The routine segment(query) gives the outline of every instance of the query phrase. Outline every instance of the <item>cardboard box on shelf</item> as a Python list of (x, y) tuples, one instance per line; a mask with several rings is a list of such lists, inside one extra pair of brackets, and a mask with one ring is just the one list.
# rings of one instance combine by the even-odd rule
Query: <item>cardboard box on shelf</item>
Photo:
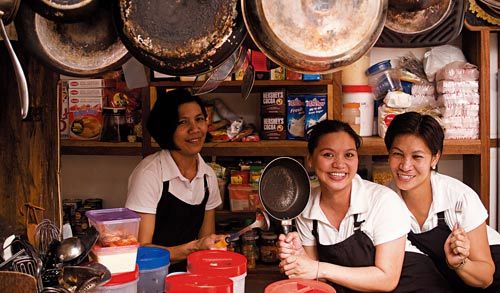
[(69, 139), (69, 104), (68, 85), (67, 81), (59, 80), (57, 87), (57, 94), (59, 106), (59, 121), (60, 139)]
[(102, 113), (103, 101), (103, 97), (74, 97), (69, 99), (69, 131), (70, 139), (75, 140), (100, 140), (102, 128), (103, 118)]
[(115, 79), (71, 79), (73, 80), (68, 80), (69, 89), (70, 88), (94, 88), (109, 87), (113, 87), (117, 84)]

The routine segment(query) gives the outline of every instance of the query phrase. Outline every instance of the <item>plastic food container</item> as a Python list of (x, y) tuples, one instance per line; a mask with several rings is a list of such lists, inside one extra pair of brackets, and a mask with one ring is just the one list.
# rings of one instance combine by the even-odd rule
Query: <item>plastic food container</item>
[(103, 247), (118, 246), (124, 246), (138, 244), (137, 240), (139, 227), (140, 217), (134, 212), (126, 208), (115, 208), (111, 209), (92, 210), (86, 212), (90, 225), (95, 227), (100, 233), (98, 244)]
[(247, 274), (247, 260), (243, 255), (236, 253), (227, 251), (209, 250), (205, 250), (192, 253), (187, 257), (187, 264), (188, 272), (190, 273), (202, 275), (223, 277), (230, 278), (233, 282), (233, 293), (245, 293), (245, 278)]
[(170, 254), (168, 250), (156, 247), (145, 247), (139, 247), (137, 254), (137, 263), (139, 267), (140, 277), (138, 284), (138, 292), (143, 293), (159, 293), (163, 292), (165, 285), (165, 277), (167, 276), (170, 263)]
[(318, 281), (314, 280), (298, 279), (286, 279), (288, 280), (283, 280), (272, 283), (266, 287), (264, 293), (294, 293), (303, 292), (326, 293), (335, 293), (336, 291), (334, 288), (325, 283)]
[(372, 88), (367, 85), (344, 85), (342, 88), (343, 93), (342, 98), (342, 104), (351, 103), (359, 103), (360, 119), (360, 126), (359, 135), (364, 136), (372, 136), (373, 132), (374, 118), (374, 96), (372, 92)]
[(385, 60), (380, 62), (373, 65), (367, 69), (366, 74), (368, 77), (369, 84), (373, 89), (373, 93), (376, 99), (382, 99), (388, 91), (392, 91), (401, 90), (402, 88), (401, 82), (397, 72), (391, 65), (390, 60)]
[(172, 275), (167, 276), (165, 280), (165, 293), (176, 293), (180, 292), (199, 293), (233, 293), (233, 281), (227, 277), (213, 276), (202, 275), (194, 274), (185, 273)]
[(103, 286), (95, 288), (93, 292), (114, 293), (137, 293), (137, 285), (139, 277), (139, 270), (136, 265), (135, 270), (130, 272), (117, 274), (112, 274), (111, 280)]
[(136, 261), (139, 244), (127, 246), (106, 247), (102, 247), (98, 245), (94, 245), (92, 249), (90, 254), (92, 259), (102, 264), (107, 267), (109, 271), (113, 274), (122, 273), (133, 271), (136, 265)]

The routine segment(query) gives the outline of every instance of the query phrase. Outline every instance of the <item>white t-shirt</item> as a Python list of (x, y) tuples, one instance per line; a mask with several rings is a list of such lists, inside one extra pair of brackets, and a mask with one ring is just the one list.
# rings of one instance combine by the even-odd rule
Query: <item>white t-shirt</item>
[[(454, 178), (436, 172), (432, 172), (431, 177), (431, 183), (433, 200), (426, 220), (421, 228), (413, 214), (406, 208), (406, 210), (411, 219), (411, 231), (417, 234), (425, 232), (435, 228), (438, 224), (438, 213), (444, 210), (445, 220), (451, 231), (457, 222), (457, 218), (455, 212), (455, 206), (457, 201), (461, 200), (463, 204), (462, 221), (461, 225), (466, 232), (473, 230), (483, 223), (484, 223), (488, 216), (487, 211), (484, 207), (477, 193), (465, 184)], [(489, 226), (487, 228), (488, 240), (490, 245), (496, 244), (500, 244), (500, 234)], [(393, 181), (388, 185), (400, 195), (400, 192)]]
[(129, 178), (127, 200), (125, 206), (130, 209), (141, 213), (156, 214), (157, 205), (161, 198), (163, 190), (163, 182), (169, 181), (169, 192), (184, 202), (193, 205), (201, 204), (205, 195), (204, 180), (204, 175), (207, 174), (207, 182), (209, 190), (209, 197), (206, 205), (205, 210), (211, 210), (218, 206), (221, 202), (220, 193), (215, 173), (211, 167), (206, 164), (200, 155), (198, 155), (198, 170), (194, 179), (190, 181), (182, 175), (171, 155), (169, 150), (161, 150), (143, 159), (136, 167)]
[(357, 221), (366, 221), (361, 224), (361, 229), (372, 241), (375, 246), (406, 236), (410, 229), (410, 222), (405, 210), (404, 204), (393, 191), (386, 187), (369, 181), (364, 180), (357, 174), (353, 179), (351, 192), (350, 205), (345, 217), (341, 222), (338, 230), (330, 224), (327, 218), (320, 207), (320, 198), (321, 192), (319, 187), (313, 189), (308, 203), (304, 211), (297, 219), (297, 228), (303, 245), (308, 246), (316, 246), (315, 238), (312, 233), (314, 219), (318, 220), (318, 232), (321, 245), (332, 245), (340, 242), (346, 239), (354, 233), (354, 215), (359, 213)]

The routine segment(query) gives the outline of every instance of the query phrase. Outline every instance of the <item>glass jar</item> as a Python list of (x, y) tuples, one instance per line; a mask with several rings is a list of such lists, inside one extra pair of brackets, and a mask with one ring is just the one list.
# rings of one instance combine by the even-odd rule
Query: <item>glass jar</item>
[(238, 236), (235, 240), (229, 242), (227, 246), (227, 251), (233, 251), (231, 252), (241, 253), (240, 244), (239, 245), (240, 239)]
[(360, 103), (344, 103), (342, 107), (343, 107), (342, 112), (342, 121), (343, 121), (349, 124), (354, 131), (358, 134), (360, 133), (360, 115), (361, 117), (360, 108)]
[(256, 262), (259, 258), (259, 251), (257, 245), (257, 241), (259, 237), (255, 231), (249, 231), (242, 236), (242, 253), (247, 259), (247, 268), (250, 269), (255, 269), (256, 267)]
[(274, 263), (278, 261), (278, 249), (276, 245), (277, 237), (276, 233), (270, 232), (263, 232), (261, 236), (261, 242), (260, 251), (261, 261), (265, 263)]
[(383, 185), (387, 185), (392, 179), (392, 175), (388, 162), (388, 157), (386, 156), (373, 156), (372, 171), (372, 181), (379, 184)]
[(123, 142), (127, 141), (127, 137), (130, 133), (130, 132), (126, 123), (125, 114), (125, 108), (119, 108), (103, 107), (103, 128), (102, 132), (101, 141), (112, 142)]

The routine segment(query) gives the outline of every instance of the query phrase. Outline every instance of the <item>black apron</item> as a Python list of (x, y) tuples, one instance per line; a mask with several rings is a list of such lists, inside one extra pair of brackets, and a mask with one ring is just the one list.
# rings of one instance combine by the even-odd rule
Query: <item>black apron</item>
[[(155, 219), (155, 227), (153, 235), (152, 244), (170, 247), (187, 243), (197, 238), (204, 219), (205, 209), (209, 194), (206, 176), (204, 178), (204, 185), (205, 193), (203, 201), (197, 205), (191, 205), (179, 199), (168, 191), (169, 183), (168, 181), (163, 182), (163, 190), (161, 198), (157, 205)], [(186, 267), (187, 261), (186, 260), (169, 265), (169, 273), (172, 272), (186, 271)]]
[[(408, 233), (408, 238), (414, 246), (429, 256), (434, 262), (436, 266), (448, 281), (455, 292), (500, 292), (500, 270), (495, 270), (493, 283), (486, 289), (476, 288), (466, 285), (455, 272), (447, 266), (444, 250), (444, 244), (451, 232), (451, 231), (445, 221), (444, 211), (438, 212), (438, 224), (435, 228), (425, 232), (417, 234), (412, 232)], [(490, 247), (492, 255), (496, 268), (499, 268), (500, 264), (500, 245), (492, 245)]]
[[(333, 245), (320, 245), (319, 236), (317, 230), (318, 225), (317, 220), (313, 220), (313, 229), (312, 234), (315, 235), (319, 261), (349, 267), (363, 267), (375, 265), (375, 247), (370, 239), (360, 228), (363, 221), (357, 222), (358, 214), (354, 214), (354, 234), (343, 241)], [(444, 285), (446, 282), (436, 269), (430, 259), (424, 255), (417, 253), (406, 252), (399, 284), (393, 292), (420, 292), (424, 293), (441, 292), (452, 292)], [(329, 283), (340, 293), (347, 292), (358, 292), (333, 283)]]

